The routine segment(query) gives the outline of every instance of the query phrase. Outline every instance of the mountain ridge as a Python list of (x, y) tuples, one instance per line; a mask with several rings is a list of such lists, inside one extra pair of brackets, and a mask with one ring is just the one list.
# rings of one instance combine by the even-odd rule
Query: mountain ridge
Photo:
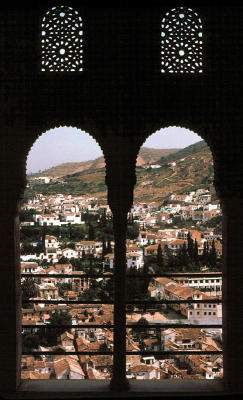
[[(175, 193), (180, 194), (200, 188), (209, 188), (214, 194), (213, 181), (213, 161), (211, 152), (204, 140), (188, 146), (173, 153), (167, 154), (153, 161), (154, 154), (150, 155), (150, 161), (142, 165), (137, 164), (136, 171), (137, 183), (134, 189), (134, 201), (162, 201), (169, 198), (170, 194)], [(78, 195), (91, 195), (96, 197), (105, 201), (107, 197), (107, 188), (105, 184), (105, 167), (95, 168), (93, 164), (90, 168), (63, 176), (59, 182), (52, 182), (48, 184), (30, 184), (28, 191), (30, 195), (35, 193), (52, 194), (60, 193)], [(96, 162), (96, 166), (100, 166), (102, 161), (100, 157)], [(155, 162), (157, 166), (150, 166)]]
[[(61, 177), (83, 171), (89, 169), (97, 169), (105, 167), (105, 161), (103, 156), (97, 158), (85, 161), (79, 162), (68, 162), (59, 164), (56, 166), (49, 168), (37, 173), (28, 174), (29, 177), (47, 176), (54, 177)], [(155, 162), (162, 157), (169, 155), (176, 152), (181, 149), (176, 148), (172, 149), (156, 149), (152, 148), (142, 147), (138, 155), (137, 160), (137, 165), (143, 165), (149, 162)]]

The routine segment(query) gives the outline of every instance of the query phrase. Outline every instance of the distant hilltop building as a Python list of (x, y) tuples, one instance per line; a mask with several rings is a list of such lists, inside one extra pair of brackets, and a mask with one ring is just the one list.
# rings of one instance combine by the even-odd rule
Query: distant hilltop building
[(161, 168), (161, 165), (157, 164), (150, 164), (146, 166), (146, 169), (150, 168), (154, 169)]
[(46, 176), (41, 176), (37, 177), (31, 177), (29, 178), (30, 182), (38, 184), (47, 184), (51, 182), (52, 181), (52, 177)]

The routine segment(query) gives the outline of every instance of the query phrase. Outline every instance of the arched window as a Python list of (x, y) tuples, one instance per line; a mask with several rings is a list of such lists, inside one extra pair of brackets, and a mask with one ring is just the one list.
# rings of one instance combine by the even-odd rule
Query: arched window
[(51, 10), (47, 11), (42, 21), (41, 30), (41, 45), (42, 55), (41, 57), (42, 71), (52, 71), (56, 72), (69, 71), (83, 71), (82, 64), (83, 60), (82, 55), (82, 45), (83, 39), (82, 20), (77, 11), (70, 7), (61, 5), (52, 8)]
[(179, 7), (168, 11), (162, 21), (161, 30), (161, 73), (202, 73), (202, 22), (197, 13), (191, 9), (186, 7)]

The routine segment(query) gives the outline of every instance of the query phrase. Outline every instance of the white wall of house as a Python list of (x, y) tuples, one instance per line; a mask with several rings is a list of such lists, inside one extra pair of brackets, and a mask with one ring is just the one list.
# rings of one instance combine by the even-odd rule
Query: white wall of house
[(62, 251), (62, 255), (66, 258), (70, 259), (71, 258), (76, 258), (78, 257), (78, 253), (77, 251), (73, 249), (68, 248), (63, 250)]

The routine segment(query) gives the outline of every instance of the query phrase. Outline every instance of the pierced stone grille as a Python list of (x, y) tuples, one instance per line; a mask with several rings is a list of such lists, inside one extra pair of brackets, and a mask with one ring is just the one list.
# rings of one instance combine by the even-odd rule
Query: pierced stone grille
[(46, 13), (42, 21), (41, 29), (42, 71), (82, 71), (82, 45), (83, 39), (82, 20), (78, 12), (67, 6), (59, 5), (61, 6), (54, 7)]
[(202, 73), (202, 23), (200, 18), (192, 9), (184, 7), (179, 7), (168, 11), (162, 21), (161, 30), (162, 43), (161, 54), (161, 73)]

